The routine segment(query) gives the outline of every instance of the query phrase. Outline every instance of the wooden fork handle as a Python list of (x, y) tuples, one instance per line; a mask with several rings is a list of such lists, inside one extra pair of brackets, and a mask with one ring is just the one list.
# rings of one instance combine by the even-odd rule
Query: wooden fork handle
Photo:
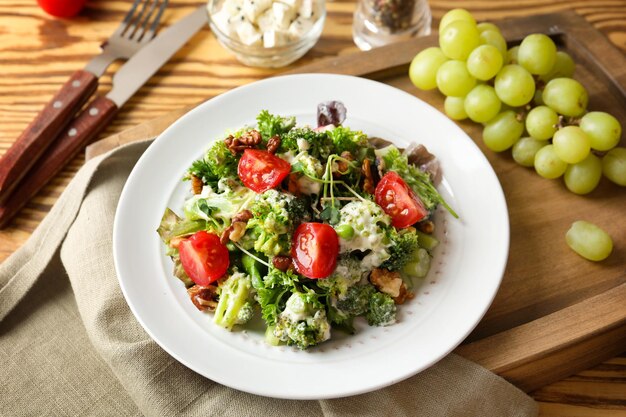
[(97, 77), (88, 71), (77, 70), (46, 105), (0, 160), (0, 203), (6, 199), (22, 178), (41, 156), (86, 101), (96, 90), (98, 83)]
[(118, 111), (117, 104), (105, 97), (97, 97), (71, 122), (67, 129), (54, 142), (40, 160), (23, 179), (14, 191), (0, 206), (0, 228), (4, 227), (24, 205), (56, 175), (69, 162), (108, 125)]

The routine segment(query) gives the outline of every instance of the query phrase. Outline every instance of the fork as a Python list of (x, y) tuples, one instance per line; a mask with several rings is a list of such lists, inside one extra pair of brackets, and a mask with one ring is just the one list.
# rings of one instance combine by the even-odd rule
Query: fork
[(73, 73), (67, 81), (23, 132), (0, 160), (0, 203), (3, 202), (58, 135), (69, 123), (75, 114), (98, 87), (98, 79), (115, 60), (130, 58), (153, 38), (169, 0), (135, 0), (123, 20), (112, 35), (101, 46), (102, 52), (93, 58), (84, 68)]

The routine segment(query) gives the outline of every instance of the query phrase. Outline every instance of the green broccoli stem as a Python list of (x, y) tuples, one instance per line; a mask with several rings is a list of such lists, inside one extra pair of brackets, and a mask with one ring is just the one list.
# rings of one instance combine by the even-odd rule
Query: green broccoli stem
[(233, 292), (229, 291), (225, 291), (222, 289), (216, 310), (214, 316), (214, 322), (220, 326), (230, 330), (236, 324), (240, 310), (241, 310), (248, 300), (250, 293), (250, 283), (249, 279), (240, 279), (232, 285), (236, 286)]
[(251, 278), (252, 284), (254, 288), (262, 288), (263, 284), (261, 273), (259, 269), (259, 262), (254, 258), (248, 254), (244, 254), (241, 259), (244, 269), (248, 274)]

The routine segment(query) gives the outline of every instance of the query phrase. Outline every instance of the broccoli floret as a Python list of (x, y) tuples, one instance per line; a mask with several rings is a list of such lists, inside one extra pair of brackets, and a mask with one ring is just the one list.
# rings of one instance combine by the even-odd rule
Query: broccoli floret
[(274, 135), (283, 135), (292, 129), (295, 125), (296, 121), (295, 117), (284, 117), (270, 114), (267, 110), (262, 110), (257, 117), (257, 128), (265, 142)]
[(252, 304), (248, 300), (241, 308), (239, 311), (235, 324), (244, 324), (248, 322), (252, 317), (254, 313), (254, 310)]
[(229, 330), (232, 330), (233, 326), (237, 324), (243, 324), (252, 317), (252, 307), (250, 303), (252, 296), (252, 288), (250, 276), (239, 272), (235, 272), (219, 286), (219, 300), (215, 311), (213, 320), (216, 324)]
[(354, 251), (369, 252), (362, 260), (362, 268), (369, 269), (379, 266), (381, 263), (389, 258), (388, 248), (391, 242), (387, 235), (387, 230), (391, 223), (390, 217), (384, 213), (380, 206), (372, 201), (366, 200), (361, 200), (347, 203), (340, 211), (340, 218), (338, 223), (334, 227), (342, 232), (339, 236), (340, 244), (340, 253), (348, 253)]
[(402, 268), (413, 258), (413, 253), (418, 247), (418, 235), (414, 230), (404, 229), (400, 231), (397, 231), (393, 228), (389, 228), (389, 236), (392, 243), (388, 250), (391, 256), (379, 266), (392, 271), (400, 270)]
[(283, 272), (275, 268), (270, 268), (269, 272), (256, 287), (257, 294), (256, 298), (261, 308), (263, 318), (269, 327), (275, 325), (279, 314), (285, 307), (286, 295), (291, 293), (295, 287), (295, 283), (298, 282), (298, 276), (290, 270)]
[(292, 233), (298, 223), (306, 220), (308, 216), (306, 208), (301, 201), (291, 194), (277, 191), (272, 189), (256, 196), (254, 201), (250, 208), (254, 218), (249, 220), (246, 227), (248, 231), (241, 242), (245, 246), (252, 246), (257, 251), (271, 257), (281, 254), (289, 254)]
[(375, 292), (370, 298), (368, 311), (366, 317), (370, 326), (386, 326), (394, 324), (396, 321), (396, 306), (393, 300), (389, 295), (379, 292)]
[(306, 152), (315, 157), (327, 158), (330, 154), (330, 150), (332, 144), (327, 133), (325, 132), (317, 132), (308, 127), (304, 127), (302, 128), (294, 128), (287, 133), (281, 136), (281, 144), (279, 148), (280, 153), (291, 151), (295, 153)]
[(223, 140), (219, 140), (213, 144), (203, 159), (194, 161), (189, 169), (189, 173), (199, 178), (207, 185), (216, 186), (218, 181), (222, 178), (232, 178), (237, 179), (238, 158), (229, 151)]
[(316, 280), (318, 287), (326, 291), (326, 293), (333, 297), (337, 298), (344, 297), (350, 287), (356, 284), (361, 280), (362, 272), (360, 262), (357, 258), (348, 256), (342, 256), (338, 261), (335, 270), (328, 278)]
[(306, 292), (294, 292), (289, 298), (286, 303), (285, 310), (279, 314), (273, 333), (276, 338), (291, 345), (297, 345), (301, 350), (318, 344), (330, 338), (330, 325), (327, 319), (323, 305), (319, 302), (317, 294), (312, 291)]
[(352, 130), (346, 127), (338, 126), (331, 130), (327, 131), (327, 133), (334, 147), (334, 153), (338, 155), (345, 151), (349, 151), (352, 155), (356, 155), (357, 151), (362, 148), (368, 146), (367, 136), (363, 132)]
[(362, 285), (356, 285), (348, 288), (346, 294), (339, 298), (336, 303), (335, 307), (346, 316), (353, 317), (362, 315), (368, 312), (371, 299), (376, 291), (375, 287), (370, 284), (364, 284)]

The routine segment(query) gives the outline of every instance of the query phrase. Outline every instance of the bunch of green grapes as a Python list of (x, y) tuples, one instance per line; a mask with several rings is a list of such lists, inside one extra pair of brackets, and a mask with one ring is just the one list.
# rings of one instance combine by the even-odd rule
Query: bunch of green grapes
[(454, 120), (470, 119), (483, 125), (483, 141), (490, 150), (500, 152), (511, 149), (514, 160), (521, 165), (534, 168), (540, 176), (551, 179), (563, 177), (567, 189), (578, 194), (586, 194), (595, 189), (603, 175), (620, 186), (626, 186), (626, 148), (618, 146), (622, 129), (618, 120), (608, 113), (596, 111), (587, 112), (588, 94), (585, 88), (573, 78), (575, 63), (567, 53), (558, 50), (551, 38), (543, 34), (532, 34), (525, 37), (520, 45), (509, 48), (498, 27), (488, 22), (478, 23), (470, 13), (463, 9), (454, 9), (445, 14), (439, 26), (439, 47), (426, 48), (414, 58), (409, 69), (409, 76), (414, 85), (423, 90), (437, 89), (446, 96), (444, 107), (446, 114)]

